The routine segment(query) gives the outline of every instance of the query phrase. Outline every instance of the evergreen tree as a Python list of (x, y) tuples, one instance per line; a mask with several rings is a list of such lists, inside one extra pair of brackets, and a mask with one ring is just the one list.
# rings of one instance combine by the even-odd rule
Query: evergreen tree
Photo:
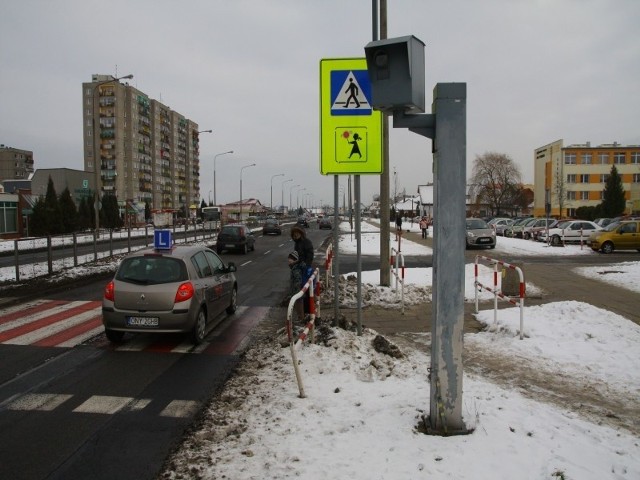
[(47, 235), (47, 222), (45, 204), (44, 199), (38, 198), (35, 203), (33, 207), (33, 211), (30, 220), (30, 231), (31, 235), (36, 236), (42, 236)]
[(119, 209), (117, 199), (115, 195), (104, 195), (102, 201), (102, 207), (100, 211), (101, 217), (101, 225), (105, 228), (111, 229), (120, 228), (123, 223), (119, 213)]
[(66, 187), (60, 196), (59, 201), (59, 207), (60, 209), (63, 233), (73, 233), (78, 228), (78, 213), (74, 201), (71, 196), (69, 189)]
[(90, 208), (91, 201), (86, 197), (82, 197), (78, 209), (78, 217), (77, 224), (79, 230), (85, 230), (91, 228), (93, 222), (93, 218), (92, 216), (93, 212)]
[(613, 165), (605, 184), (605, 188), (603, 194), (603, 199), (600, 205), (602, 213), (605, 217), (616, 217), (622, 215), (624, 212), (626, 203), (625, 198), (625, 194), (620, 176), (615, 165)]
[(62, 215), (58, 199), (53, 182), (50, 176), (49, 177), (44, 203), (46, 217), (45, 222), (46, 227), (45, 232), (46, 235), (54, 235), (63, 233)]

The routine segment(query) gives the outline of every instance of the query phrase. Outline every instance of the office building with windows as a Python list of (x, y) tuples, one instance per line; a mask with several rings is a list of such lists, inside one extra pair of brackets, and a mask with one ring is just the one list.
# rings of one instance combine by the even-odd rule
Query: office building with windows
[(197, 124), (127, 83), (121, 83), (109, 75), (93, 75), (91, 82), (82, 83), (84, 166), (86, 171), (94, 173), (93, 185), (100, 193), (100, 197), (106, 194), (115, 195), (122, 206), (127, 202), (142, 204), (149, 202), (152, 208), (187, 212), (192, 205), (198, 205), (200, 201), (199, 133)]
[(588, 142), (584, 144), (574, 144), (564, 147), (562, 139), (536, 149), (534, 155), (534, 185), (535, 191), (534, 216), (544, 216), (546, 203), (550, 208), (550, 215), (556, 217), (574, 217), (577, 208), (584, 206), (595, 206), (601, 203), (606, 181), (614, 164), (620, 176), (625, 193), (626, 205), (625, 214), (640, 213), (640, 145), (621, 145), (616, 143), (593, 146)]

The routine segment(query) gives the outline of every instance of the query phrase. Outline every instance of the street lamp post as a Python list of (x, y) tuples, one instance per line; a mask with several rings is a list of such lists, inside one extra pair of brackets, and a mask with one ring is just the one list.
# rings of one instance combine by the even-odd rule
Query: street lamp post
[(252, 167), (257, 165), (254, 163), (252, 164), (246, 165), (240, 168), (240, 210), (239, 221), (242, 221), (242, 174), (244, 169), (247, 168)]
[(291, 210), (292, 204), (292, 190), (295, 188), (300, 186), (300, 184), (295, 184), (297, 185), (292, 185), (290, 188), (290, 192), (289, 207)]
[(281, 203), (283, 207), (283, 211), (282, 213), (284, 216), (284, 184), (290, 182), (294, 180), (292, 179), (286, 179), (288, 180), (284, 180), (281, 185)]
[(95, 201), (94, 205), (95, 221), (95, 234), (97, 239), (99, 236), (99, 219), (101, 183), (101, 159), (97, 159), (97, 145), (98, 139), (96, 133), (96, 118), (99, 111), (99, 104), (97, 107), (96, 96), (97, 88), (102, 85), (124, 79), (131, 79), (135, 76), (132, 74), (120, 77), (113, 77), (112, 75), (110, 80), (101, 81), (96, 83), (93, 88), (93, 140), (93, 157), (95, 181)]
[(270, 201), (270, 205), (271, 213), (273, 213), (273, 179), (277, 177), (284, 176), (284, 173), (280, 173), (282, 174), (277, 174), (272, 176), (271, 178), (271, 182), (270, 197), (271, 195)]
[(298, 189), (296, 199), (296, 208), (297, 210), (300, 206), (299, 195), (301, 191), (305, 191), (306, 189), (306, 187)]
[(216, 161), (217, 157), (222, 155), (229, 154), (234, 154), (233, 150), (228, 151), (224, 152), (214, 155), (214, 167), (213, 188), (213, 198), (214, 206), (217, 205), (216, 192)]

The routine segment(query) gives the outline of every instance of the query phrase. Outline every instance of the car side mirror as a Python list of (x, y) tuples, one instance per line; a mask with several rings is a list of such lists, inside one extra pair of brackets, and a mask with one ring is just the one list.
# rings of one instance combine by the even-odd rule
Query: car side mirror
[(229, 273), (232, 273), (237, 271), (237, 269), (235, 263), (231, 262), (227, 265), (226, 271)]

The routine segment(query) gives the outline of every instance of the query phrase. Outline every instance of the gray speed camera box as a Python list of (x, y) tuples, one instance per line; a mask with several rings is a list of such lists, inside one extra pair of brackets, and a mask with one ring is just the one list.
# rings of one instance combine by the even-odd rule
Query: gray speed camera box
[(365, 47), (365, 52), (372, 93), (372, 105), (374, 109), (387, 112), (400, 111), (407, 113), (423, 113), (425, 109), (425, 76), (424, 43), (412, 35), (370, 42)]

